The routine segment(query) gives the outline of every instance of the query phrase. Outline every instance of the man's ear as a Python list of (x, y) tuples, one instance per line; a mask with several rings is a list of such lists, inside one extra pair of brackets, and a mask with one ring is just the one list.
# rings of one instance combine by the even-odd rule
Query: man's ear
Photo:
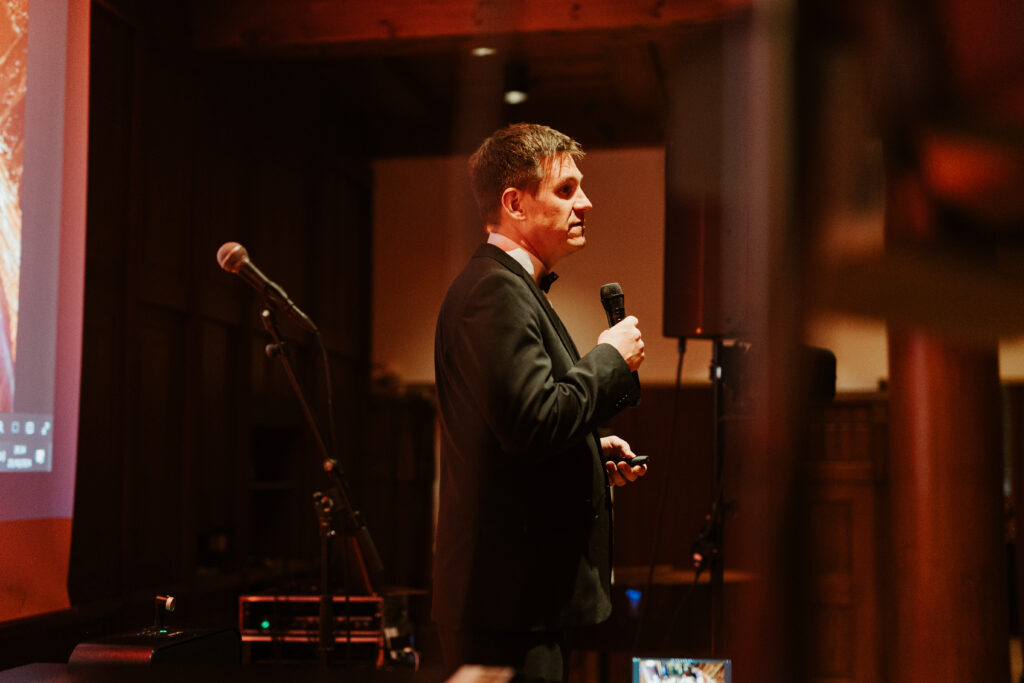
[(526, 217), (521, 206), (522, 193), (518, 188), (510, 187), (504, 190), (501, 199), (502, 210), (511, 217), (517, 220), (522, 220)]

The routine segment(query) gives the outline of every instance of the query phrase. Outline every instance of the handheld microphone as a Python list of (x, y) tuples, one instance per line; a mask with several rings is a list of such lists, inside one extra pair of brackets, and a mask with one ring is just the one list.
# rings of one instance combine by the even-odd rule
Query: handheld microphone
[(600, 289), (601, 301), (606, 313), (609, 327), (613, 326), (625, 318), (624, 296), (621, 286), (616, 282), (603, 285)]
[[(600, 293), (602, 304), (605, 310), (609, 326), (609, 328), (620, 322), (626, 317), (623, 292), (619, 283), (614, 282), (603, 285), (600, 289)], [(638, 372), (635, 371), (632, 373), (639, 389), (639, 383)]]
[(217, 251), (217, 261), (221, 268), (227, 271), (238, 275), (265, 298), (269, 304), (278, 309), (282, 309), (289, 315), (305, 330), (317, 334), (319, 330), (309, 317), (294, 304), (284, 290), (260, 271), (250, 260), (247, 250), (240, 244), (236, 242), (226, 242)]

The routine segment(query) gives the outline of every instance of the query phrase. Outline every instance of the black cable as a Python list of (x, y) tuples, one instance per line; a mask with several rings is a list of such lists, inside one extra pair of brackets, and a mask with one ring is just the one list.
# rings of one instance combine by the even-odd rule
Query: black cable
[[(711, 557), (695, 563), (694, 579), (683, 598), (679, 601), (668, 622), (668, 625), (662, 637), (662, 647), (666, 647), (670, 642), (671, 637), (684, 608), (687, 604), (692, 596), (697, 586), (706, 566), (712, 562), (717, 561), (717, 558)], [(715, 524), (711, 518), (717, 513), (713, 511), (709, 518), (709, 526)], [(713, 533), (712, 529), (707, 529), (708, 533)], [(700, 536), (704, 535), (705, 531), (703, 529)]]
[(689, 601), (699, 583), (700, 576), (702, 575), (704, 566), (703, 563), (696, 568), (693, 581), (690, 585), (685, 594), (679, 602), (669, 621), (668, 627), (662, 637), (662, 647), (667, 647), (669, 643), (679, 617), (683, 609)]
[(653, 586), (653, 578), (658, 550), (660, 545), (662, 526), (669, 482), (674, 458), (670, 456), (674, 451), (678, 421), (678, 408), (681, 385), (681, 376), (686, 347), (686, 338), (680, 338), (678, 346), (679, 350), (672, 407), (672, 415), (668, 441), (665, 453), (669, 456), (662, 476), (662, 484), (656, 516), (656, 522), (654, 538), (654, 544), (652, 549), (646, 586), (641, 596), (638, 620), (632, 647), (632, 653), (636, 654), (647, 614), (647, 605)]

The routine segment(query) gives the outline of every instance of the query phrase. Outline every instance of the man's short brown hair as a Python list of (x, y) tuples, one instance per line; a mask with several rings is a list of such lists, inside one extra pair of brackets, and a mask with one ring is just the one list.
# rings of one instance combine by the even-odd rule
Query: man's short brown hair
[(512, 187), (534, 193), (543, 178), (547, 164), (559, 154), (567, 154), (577, 163), (584, 157), (584, 151), (579, 143), (563, 133), (543, 125), (526, 123), (516, 123), (501, 128), (484, 141), (469, 159), (469, 170), (471, 186), (482, 218), (487, 224), (496, 224), (499, 220), (502, 193), (508, 188)]

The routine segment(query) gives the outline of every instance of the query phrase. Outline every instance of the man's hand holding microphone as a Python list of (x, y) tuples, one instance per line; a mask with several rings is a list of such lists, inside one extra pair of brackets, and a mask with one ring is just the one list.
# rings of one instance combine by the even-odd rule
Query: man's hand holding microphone
[[(622, 356), (639, 386), (637, 370), (644, 360), (644, 344), (636, 316), (625, 316), (624, 297), (621, 287), (618, 283), (610, 283), (601, 287), (601, 300), (607, 316), (609, 327), (599, 335), (598, 344), (606, 343), (614, 347)], [(644, 475), (647, 470), (646, 464), (647, 456), (636, 456), (627, 442), (616, 436), (609, 436), (601, 439), (602, 450), (609, 482), (612, 486), (622, 486)]]

